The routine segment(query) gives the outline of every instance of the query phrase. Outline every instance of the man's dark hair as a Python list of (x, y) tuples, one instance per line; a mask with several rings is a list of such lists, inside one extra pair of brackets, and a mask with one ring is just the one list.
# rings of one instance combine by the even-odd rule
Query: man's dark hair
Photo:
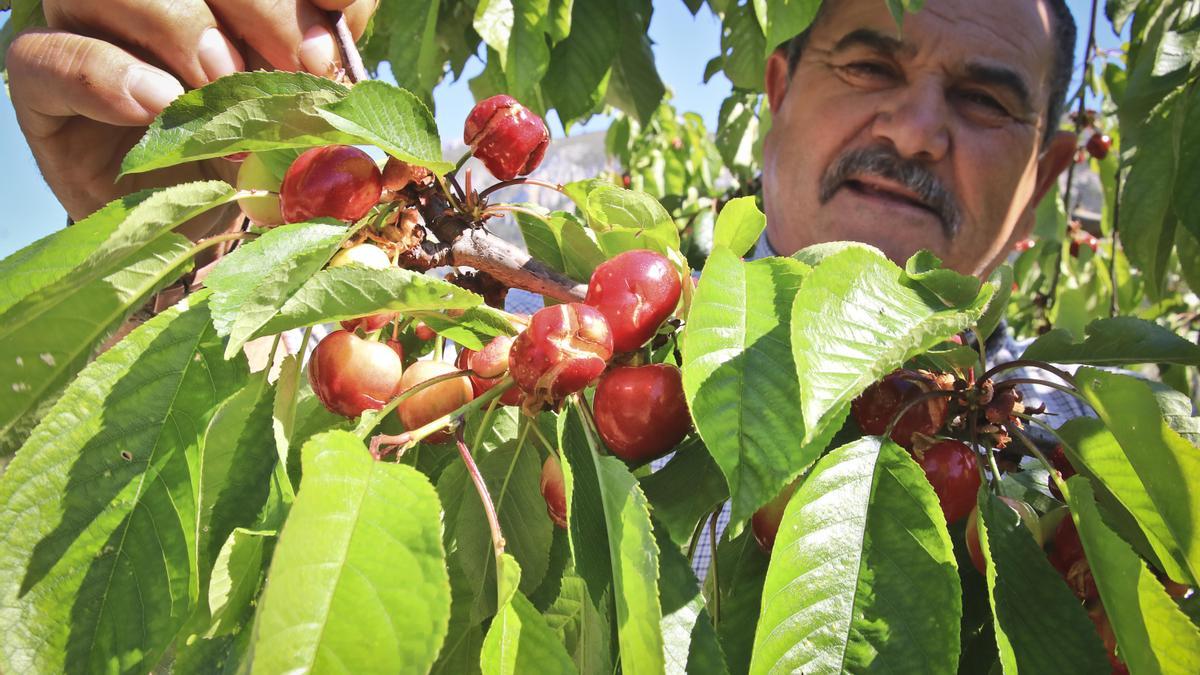
[[(1043, 144), (1047, 143), (1059, 127), (1059, 120), (1063, 112), (1067, 90), (1070, 84), (1073, 68), (1076, 37), (1076, 24), (1065, 0), (1044, 0), (1049, 8), (1052, 16), (1055, 41), (1054, 63), (1052, 65), (1045, 131), (1043, 137)], [(790, 76), (799, 61), (812, 29), (821, 19), (826, 9), (837, 0), (823, 0), (816, 16), (808, 28), (785, 44)]]

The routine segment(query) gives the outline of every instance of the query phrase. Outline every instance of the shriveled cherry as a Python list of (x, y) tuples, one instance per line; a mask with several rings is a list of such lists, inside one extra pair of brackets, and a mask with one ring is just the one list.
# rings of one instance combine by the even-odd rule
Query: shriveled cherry
[(386, 162), (382, 175), (383, 189), (389, 191), (400, 191), (413, 184), (419, 184), (427, 182), (432, 177), (432, 172), (428, 168), (410, 164), (391, 156)]
[[(1051, 464), (1054, 469), (1064, 481), (1077, 473), (1069, 461), (1062, 446), (1058, 445), (1053, 451), (1048, 458)], [(1048, 485), (1050, 493), (1057, 499), (1062, 500), (1063, 496), (1052, 476), (1048, 477)]]
[(600, 377), (613, 353), (613, 342), (608, 323), (597, 309), (581, 303), (570, 303), (546, 307), (533, 314), (528, 327), (514, 340), (510, 353), (509, 364), (510, 373), (518, 385), (526, 394), (526, 405), (530, 407), (556, 402), (569, 394), (580, 391)]
[(942, 440), (923, 450), (917, 449), (914, 454), (937, 495), (947, 523), (952, 524), (967, 515), (975, 505), (981, 482), (975, 453), (965, 444), (955, 440)]
[(1048, 556), (1050, 563), (1062, 576), (1074, 593), (1082, 600), (1088, 600), (1098, 597), (1098, 591), (1076, 527), (1072, 518), (1068, 516), (1061, 520), (1055, 532), (1052, 542), (1052, 548)]
[[(474, 395), (469, 379), (464, 376), (445, 380), (423, 388), (400, 402), (396, 410), (406, 430), (412, 431), (454, 411), (471, 401)], [(456, 372), (457, 368), (445, 362), (424, 360), (413, 363), (401, 376), (397, 393), (402, 394), (416, 386), (436, 377)], [(449, 440), (449, 433), (443, 431), (427, 437), (428, 442), (437, 443)]]
[(629, 462), (642, 463), (661, 457), (673, 449), (688, 433), (692, 427), (683, 389), (680, 369), (670, 364), (653, 364), (641, 366), (626, 366), (614, 368), (602, 376), (597, 387), (593, 403), (597, 430), (608, 448), (618, 457)]
[(551, 452), (546, 459), (543, 465), (540, 480), (540, 490), (547, 506), (547, 513), (557, 527), (567, 529), (567, 511), (564, 476), (557, 455)]
[(280, 225), (284, 222), (278, 193), (281, 185), (281, 179), (277, 177), (258, 154), (250, 154), (241, 161), (236, 182), (238, 190), (260, 190), (272, 193), (267, 195), (239, 198), (238, 203), (244, 215), (257, 225), (264, 226)]
[[(986, 565), (981, 546), (978, 529), (979, 514), (977, 506), (969, 513), (965, 534), (967, 550), (972, 563), (981, 574), (985, 574)], [(1044, 538), (1036, 511), (1026, 502), (1006, 496), (999, 496), (999, 499), (1015, 511), (1018, 515), (1022, 524), (1028, 529), (1040, 548)]]
[(474, 156), (481, 160), (492, 174), (500, 180), (510, 180), (519, 175), (528, 174), (535, 170), (542, 160), (549, 142), (549, 132), (542, 118), (522, 105), (511, 96), (500, 94), (491, 97), (477, 103), (467, 117), (464, 128), (464, 143), (472, 148)]
[(761, 549), (767, 554), (771, 553), (785, 509), (798, 485), (800, 480), (796, 480), (785, 487), (776, 497), (756, 511), (751, 518), (751, 528), (756, 541)]
[[(902, 370), (893, 372), (869, 387), (851, 403), (851, 413), (861, 429), (868, 435), (882, 435), (899, 412), (919, 397), (931, 392), (951, 389), (954, 379), (946, 374), (936, 374), (926, 371)], [(898, 444), (910, 450), (913, 446), (913, 434), (935, 435), (943, 426), (948, 418), (949, 396), (932, 396), (910, 407), (894, 425), (890, 437)]]
[(294, 223), (321, 217), (327, 217), (350, 222), (360, 219), (379, 201), (382, 190), (382, 176), (375, 162), (367, 153), (353, 146), (334, 145), (309, 149), (296, 158), (284, 175), (280, 195), (282, 212), (285, 222)]
[(623, 252), (597, 266), (591, 277), (585, 302), (599, 310), (609, 322), (613, 335), (614, 351), (618, 353), (636, 350), (654, 335), (665, 319), (671, 315), (679, 301), (682, 289), (680, 276), (675, 267), (663, 256), (655, 251), (640, 249)]
[(350, 332), (339, 330), (331, 333), (319, 342), (313, 352), (308, 365), (308, 379), (319, 400), (332, 412), (349, 417), (358, 417), (365, 410), (382, 408), (396, 393), (403, 372), (401, 357), (384, 343), (362, 339)]

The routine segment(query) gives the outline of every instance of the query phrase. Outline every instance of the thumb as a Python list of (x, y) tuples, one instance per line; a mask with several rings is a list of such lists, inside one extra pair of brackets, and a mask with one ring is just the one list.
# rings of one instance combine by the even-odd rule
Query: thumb
[(83, 117), (116, 126), (147, 126), (159, 112), (184, 91), (178, 80), (168, 73), (143, 62), (121, 48), (96, 39), (58, 31), (42, 30), (23, 33), (13, 41), (7, 56), (10, 80), (10, 96), (26, 134), (47, 135), (60, 128), (67, 118)]

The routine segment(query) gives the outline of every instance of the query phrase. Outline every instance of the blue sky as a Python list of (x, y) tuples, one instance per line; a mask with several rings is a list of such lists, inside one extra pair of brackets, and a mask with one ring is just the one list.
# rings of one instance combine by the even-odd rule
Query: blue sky
[[(708, 60), (719, 51), (720, 23), (705, 9), (694, 19), (680, 0), (656, 2), (650, 30), (657, 65), (665, 83), (674, 91), (674, 102), (678, 110), (699, 112), (710, 129), (714, 129), (719, 105), (729, 91), (729, 82), (720, 74), (704, 85), (703, 70)], [(41, 177), (16, 122), (11, 102), (5, 95), (0, 100), (0, 160), (5, 168), (0, 185), (0, 259), (7, 256), (24, 246), (64, 226), (66, 215)], [(442, 84), (435, 92), (438, 125), (443, 139), (454, 139), (461, 133), (462, 123), (473, 102), (467, 81), (481, 70), (482, 64), (473, 59), (460, 81)], [(1102, 16), (1098, 33), (1099, 44), (1107, 49), (1120, 45)], [(1087, 21), (1090, 3), (1083, 0), (1068, 0), (1079, 24)], [(573, 128), (572, 134), (607, 128), (607, 119), (594, 118), (587, 126)], [(562, 136), (562, 128), (551, 119), (552, 134)], [(1082, 43), (1087, 35), (1081, 30), (1078, 61), (1082, 61)]]

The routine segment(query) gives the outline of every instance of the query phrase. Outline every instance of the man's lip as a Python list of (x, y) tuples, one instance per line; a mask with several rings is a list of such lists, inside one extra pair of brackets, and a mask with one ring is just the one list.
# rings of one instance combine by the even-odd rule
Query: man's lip
[(932, 207), (923, 200), (914, 192), (893, 181), (873, 176), (851, 176), (842, 184), (862, 192), (872, 193), (908, 203), (915, 207), (936, 213)]

